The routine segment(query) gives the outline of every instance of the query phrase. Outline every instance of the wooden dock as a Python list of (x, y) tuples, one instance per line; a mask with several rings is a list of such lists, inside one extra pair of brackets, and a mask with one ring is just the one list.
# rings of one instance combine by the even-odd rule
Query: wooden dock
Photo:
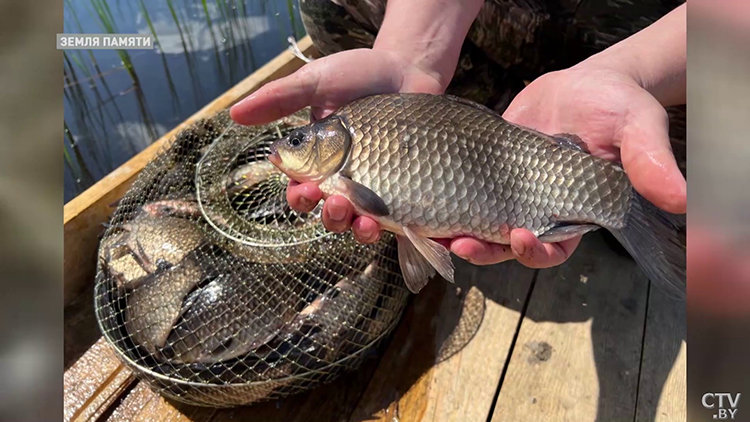
[[(546, 421), (597, 422), (645, 421), (678, 422), (686, 420), (685, 302), (671, 301), (650, 283), (634, 262), (601, 231), (586, 235), (576, 253), (562, 266), (544, 270), (528, 269), (514, 262), (479, 268), (456, 259), (456, 285), (435, 279), (413, 300), (390, 341), (382, 345), (379, 357), (369, 359), (359, 370), (309, 392), (277, 401), (233, 409), (217, 409), (193, 407), (164, 399), (139, 381), (119, 362), (98, 331), (93, 313), (94, 258), (102, 223), (112, 211), (108, 206), (127, 190), (140, 169), (174, 131), (65, 206), (65, 421), (191, 421), (195, 422), (338, 421), (411, 421), (542, 422)], [(192, 117), (188, 122), (223, 109), (271, 80), (290, 74), (304, 63), (285, 52)], [(308, 37), (299, 43), (305, 54), (316, 55)]]

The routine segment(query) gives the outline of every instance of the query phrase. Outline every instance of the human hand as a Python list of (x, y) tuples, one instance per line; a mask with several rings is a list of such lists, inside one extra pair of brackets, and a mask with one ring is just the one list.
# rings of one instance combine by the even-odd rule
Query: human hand
[[(290, 76), (271, 82), (233, 107), (230, 116), (240, 124), (252, 125), (268, 123), (310, 105), (315, 119), (323, 118), (339, 107), (361, 97), (382, 93), (405, 92), (442, 93), (451, 77), (443, 77), (438, 73), (421, 67), (412, 60), (392, 51), (371, 49), (356, 49), (342, 52), (312, 61)], [(365, 244), (379, 240), (380, 232), (378, 224), (368, 217), (354, 217), (353, 206), (341, 195), (328, 197), (324, 204), (322, 219), (326, 229), (336, 232), (342, 232), (353, 228), (354, 237)], [(287, 193), (287, 199), (291, 207), (301, 212), (310, 212), (322, 198), (321, 190), (312, 183), (301, 184), (291, 181)]]
[[(685, 103), (686, 53), (685, 7), (684, 3), (647, 28), (569, 69), (544, 75), (527, 86), (511, 103), (503, 117), (512, 122), (549, 134), (570, 133), (580, 137), (593, 155), (609, 159), (620, 159), (635, 189), (647, 199), (666, 211), (681, 214), (686, 212), (686, 183), (678, 168), (669, 143), (667, 114), (663, 106)], [(489, 264), (515, 258), (527, 266), (541, 268), (558, 265), (569, 257), (580, 241), (580, 237), (558, 243), (542, 244), (529, 230), (512, 230), (510, 249), (469, 238), (453, 239), (450, 250), (473, 263)]]
[[(686, 182), (678, 168), (670, 146), (668, 131), (668, 117), (664, 107), (630, 75), (586, 62), (567, 70), (545, 74), (526, 87), (512, 102), (503, 116), (506, 120), (549, 134), (570, 133), (579, 136), (593, 155), (613, 160), (620, 160), (636, 190), (660, 208), (679, 215), (686, 211)], [(511, 232), (511, 248), (504, 248), (471, 238), (452, 239), (451, 249), (455, 254), (475, 263), (488, 264), (515, 258), (527, 266), (541, 268), (558, 265), (570, 256), (580, 241), (580, 237), (557, 243), (541, 243), (529, 230), (517, 229)]]

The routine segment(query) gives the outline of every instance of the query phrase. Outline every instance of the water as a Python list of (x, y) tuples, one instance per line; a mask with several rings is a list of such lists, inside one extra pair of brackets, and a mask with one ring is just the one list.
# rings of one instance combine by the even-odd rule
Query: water
[(68, 50), (64, 56), (64, 198), (67, 202), (149, 145), (198, 110), (288, 47), (287, 36), (301, 38), (305, 35), (296, 0), (64, 0), (64, 29), (66, 33), (141, 33), (154, 35), (156, 48), (152, 50)]

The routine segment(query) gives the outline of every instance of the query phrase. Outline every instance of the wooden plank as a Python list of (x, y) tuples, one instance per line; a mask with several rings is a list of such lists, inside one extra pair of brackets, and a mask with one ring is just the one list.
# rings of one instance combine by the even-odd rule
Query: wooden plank
[[(197, 112), (151, 145), (65, 205), (64, 211), (64, 295), (66, 304), (94, 280), (95, 258), (99, 237), (104, 232), (101, 224), (107, 221), (113, 211), (110, 205), (123, 196), (134, 181), (140, 171), (175, 134), (196, 120), (210, 116), (228, 107), (273, 80), (289, 75), (305, 64), (288, 50), (282, 53)], [(299, 42), (299, 47), (304, 54), (313, 57), (317, 54), (308, 35)]]
[(141, 381), (125, 398), (117, 407), (106, 420), (112, 422), (149, 422), (153, 421), (166, 422), (208, 422), (217, 411), (217, 409), (189, 406), (180, 403), (169, 401), (152, 390)]
[(608, 247), (604, 240), (608, 233), (598, 232), (586, 236), (575, 253), (565, 265), (540, 271), (525, 315), (492, 418), (492, 422), (557, 421), (583, 422), (594, 421), (625, 421), (634, 420), (645, 316), (648, 280), (631, 259)]
[(476, 267), (458, 260), (455, 286), (441, 280), (432, 281), (414, 300), (379, 367), (352, 416), (349, 421), (375, 420), (380, 421), (487, 421), (503, 367), (510, 352), (510, 348), (535, 271), (524, 267), (515, 262), (486, 267)]
[(640, 378), (636, 422), (666, 422), (687, 420), (686, 398), (687, 394), (686, 369), (686, 316), (685, 303), (672, 300), (666, 297), (661, 290), (652, 286), (650, 291)]
[(102, 338), (64, 373), (64, 421), (73, 422), (96, 421), (120, 396), (135, 381), (132, 372), (123, 365), (116, 356), (106, 341)]
[(66, 371), (88, 351), (102, 336), (96, 320), (93, 303), (94, 303), (94, 288), (84, 290), (69, 303), (64, 309), (64, 354), (63, 358), (64, 368)]

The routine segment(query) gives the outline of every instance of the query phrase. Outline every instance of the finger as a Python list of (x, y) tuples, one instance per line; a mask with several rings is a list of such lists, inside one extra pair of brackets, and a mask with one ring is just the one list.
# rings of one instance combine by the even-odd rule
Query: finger
[(290, 206), (297, 211), (305, 213), (312, 211), (322, 198), (322, 193), (317, 185), (309, 183), (300, 184), (296, 182), (290, 182), (287, 191), (287, 200)]
[(490, 265), (513, 259), (515, 258), (509, 246), (485, 242), (471, 237), (459, 237), (451, 241), (450, 246), (451, 252), (471, 263), (478, 265)]
[(339, 195), (335, 195), (328, 198), (324, 204), (322, 217), (324, 225), (329, 231), (340, 233), (350, 230), (354, 213), (354, 209), (350, 202), (344, 197)]
[[(230, 115), (238, 123), (248, 125), (268, 123), (311, 105), (316, 118), (321, 118), (338, 107), (360, 97), (378, 93), (398, 91), (401, 83), (399, 72), (394, 71), (394, 64), (384, 56), (374, 54), (368, 49), (356, 49), (342, 52), (318, 59), (304, 66), (290, 76), (269, 83), (231, 108)], [(361, 71), (368, 68), (367, 72)]]
[(362, 243), (369, 244), (377, 242), (380, 238), (381, 234), (380, 226), (374, 219), (364, 216), (356, 217), (352, 225), (352, 231), (356, 240)]
[(654, 99), (650, 98), (631, 105), (630, 112), (620, 135), (621, 141), (621, 155), (624, 168), (635, 189), (648, 200), (660, 208), (672, 213), (681, 214), (686, 213), (686, 182), (678, 167), (670, 144), (668, 132), (668, 115), (662, 106)]
[(230, 108), (230, 117), (238, 123), (245, 125), (258, 125), (271, 122), (293, 113), (309, 105), (315, 92), (320, 72), (308, 69), (317, 64), (317, 60), (304, 66), (292, 75), (270, 82), (236, 104)]
[(534, 234), (527, 230), (523, 229), (516, 229), (511, 232), (511, 249), (516, 260), (528, 267), (533, 268), (547, 268), (559, 265), (568, 259), (580, 242), (581, 238), (580, 236), (560, 242), (554, 243), (542, 243)]

